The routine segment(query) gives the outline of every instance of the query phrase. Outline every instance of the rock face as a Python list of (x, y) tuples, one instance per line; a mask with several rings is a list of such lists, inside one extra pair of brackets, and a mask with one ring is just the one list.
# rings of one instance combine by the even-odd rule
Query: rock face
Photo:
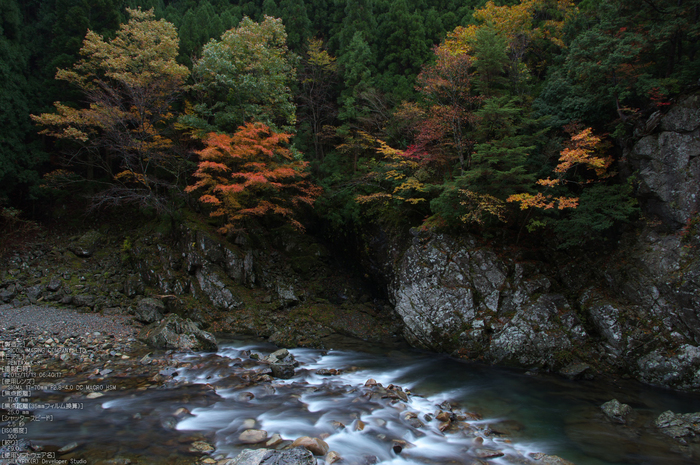
[[(700, 208), (700, 198), (697, 187), (700, 183), (700, 95), (693, 95), (676, 104), (660, 120), (660, 132), (643, 137), (634, 146), (629, 155), (630, 162), (637, 171), (640, 181), (639, 192), (648, 210), (656, 214), (663, 220), (679, 226), (684, 225)], [(652, 119), (656, 119), (659, 115), (652, 115)]]
[(582, 260), (555, 268), (545, 263), (521, 259), (517, 252), (486, 247), (468, 236), (458, 239), (442, 234), (421, 233), (395, 263), (394, 279), (388, 291), (397, 311), (405, 323), (405, 336), (413, 345), (472, 359), (539, 370), (556, 371), (570, 377), (582, 375), (573, 368), (585, 367), (585, 377), (602, 370), (628, 373), (647, 383), (687, 390), (700, 389), (700, 258), (695, 247), (684, 247), (683, 238), (676, 235), (664, 235), (647, 228), (641, 235), (630, 237), (614, 255)]
[(407, 250), (396, 268), (395, 277), (390, 290), (396, 309), (406, 324), (405, 336), (412, 344), (432, 350), (445, 351), (498, 363), (530, 367), (556, 368), (561, 351), (570, 351), (585, 340), (587, 334), (567, 300), (561, 295), (550, 291), (552, 282), (536, 268), (508, 259), (499, 258), (493, 250), (477, 246), (476, 241), (471, 238), (459, 241), (449, 236), (438, 234), (433, 236), (420, 238)]
[(217, 345), (216, 340), (213, 335), (198, 328), (197, 325), (188, 319), (183, 319), (175, 314), (170, 314), (161, 321), (144, 328), (138, 338), (155, 348), (162, 349), (170, 349), (180, 351), (213, 351), (217, 350)]

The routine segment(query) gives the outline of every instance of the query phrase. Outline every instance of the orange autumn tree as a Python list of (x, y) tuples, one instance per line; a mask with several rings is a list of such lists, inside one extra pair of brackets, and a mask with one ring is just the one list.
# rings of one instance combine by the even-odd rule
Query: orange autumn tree
[(242, 229), (243, 225), (248, 218), (271, 216), (279, 218), (300, 230), (304, 229), (296, 217), (300, 205), (312, 205), (321, 192), (320, 188), (308, 181), (307, 162), (297, 159), (287, 145), (292, 135), (273, 131), (264, 124), (258, 122), (241, 125), (234, 135), (209, 133), (204, 140), (206, 147), (198, 153), (200, 161), (194, 176), (199, 179), (195, 184), (187, 187), (186, 192), (199, 192), (201, 202), (212, 207), (211, 217), (222, 218), (225, 224), (218, 230), (224, 234)]

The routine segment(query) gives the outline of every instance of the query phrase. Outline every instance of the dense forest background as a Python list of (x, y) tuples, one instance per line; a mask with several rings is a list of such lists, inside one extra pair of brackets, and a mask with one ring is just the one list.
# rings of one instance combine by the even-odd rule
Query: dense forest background
[(690, 0), (535, 0), (486, 2), (479, 0), (204, 0), (0, 0), (0, 208), (6, 226), (20, 216), (45, 218), (67, 199), (86, 198), (90, 209), (130, 204), (157, 215), (175, 218), (183, 208), (194, 208), (209, 216), (222, 233), (288, 223), (300, 230), (309, 225), (337, 238), (354, 232), (369, 222), (476, 232), (487, 238), (545, 240), (561, 248), (585, 246), (616, 237), (623, 225), (639, 218), (634, 175), (624, 162), (625, 148), (653, 127), (661, 111), (700, 85), (700, 5)]

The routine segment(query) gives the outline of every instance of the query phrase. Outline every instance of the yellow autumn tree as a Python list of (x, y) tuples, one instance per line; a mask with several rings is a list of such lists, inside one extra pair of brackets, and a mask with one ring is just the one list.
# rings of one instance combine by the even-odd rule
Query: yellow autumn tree
[[(449, 34), (446, 43), (452, 50), (473, 54), (476, 46), (477, 31), (484, 26), (492, 27), (507, 39), (510, 53), (520, 59), (533, 39), (540, 38), (550, 40), (558, 45), (563, 46), (562, 36), (564, 24), (577, 10), (573, 0), (524, 0), (514, 5), (497, 6), (493, 1), (488, 1), (484, 7), (475, 11), (473, 16), (479, 23), (464, 27), (459, 26)], [(547, 20), (539, 20), (540, 17), (547, 17)]]
[[(612, 157), (603, 154), (603, 141), (601, 137), (594, 134), (591, 127), (579, 131), (572, 135), (569, 145), (561, 151), (557, 166), (554, 171), (558, 177), (538, 180), (536, 184), (550, 188), (567, 183), (579, 185), (593, 183), (596, 179), (601, 180), (614, 176), (616, 173), (609, 170), (613, 161)], [(579, 203), (579, 197), (560, 196), (556, 197), (541, 192), (536, 194), (524, 193), (512, 195), (506, 201), (519, 203), (522, 210), (530, 208), (549, 209), (557, 208), (561, 210), (568, 208), (576, 208)], [(595, 178), (587, 176), (571, 179), (566, 177), (579, 169), (584, 170), (592, 170), (595, 174)]]
[(80, 51), (82, 58), (70, 69), (59, 69), (55, 79), (67, 81), (82, 92), (89, 106), (77, 109), (56, 101), (55, 112), (32, 117), (35, 122), (45, 128), (40, 133), (73, 142), (61, 163), (89, 181), (101, 183), (103, 188), (93, 196), (94, 206), (131, 202), (155, 208), (160, 211), (167, 210), (169, 193), (185, 173), (183, 158), (176, 155), (170, 131), (174, 116), (170, 108), (180, 94), (184, 81), (189, 75), (188, 69), (176, 62), (179, 42), (175, 26), (164, 20), (156, 20), (153, 10), (146, 11), (126, 9), (130, 16), (128, 23), (121, 25), (114, 38), (109, 41), (89, 30)]

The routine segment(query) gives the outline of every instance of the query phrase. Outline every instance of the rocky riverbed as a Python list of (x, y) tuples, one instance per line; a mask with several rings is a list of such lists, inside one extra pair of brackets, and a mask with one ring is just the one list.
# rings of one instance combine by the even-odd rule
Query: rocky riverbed
[[(155, 350), (139, 340), (142, 323), (122, 317), (86, 314), (71, 310), (34, 306), (18, 308), (0, 305), (3, 367), (20, 365), (33, 373), (35, 382), (30, 396), (19, 403), (30, 409), (19, 414), (31, 433), (21, 438), (22, 457), (42, 457), (55, 463), (126, 464), (177, 464), (256, 465), (264, 463), (299, 465), (319, 462), (356, 464), (384, 462), (388, 456), (403, 457), (411, 463), (449, 463), (442, 453), (436, 452), (431, 460), (424, 450), (426, 438), (450, 436), (463, 451), (462, 463), (480, 464), (499, 457), (510, 457), (509, 463), (542, 463), (567, 465), (571, 462), (554, 456), (518, 451), (503, 434), (484, 422), (479, 413), (462, 411), (446, 402), (428, 406), (424, 400), (415, 401), (411, 393), (396, 384), (385, 386), (371, 378), (359, 385), (333, 383), (318, 385), (299, 375), (330, 379), (342, 375), (342, 370), (301, 365), (285, 348), (267, 355), (246, 350), (238, 351), (235, 356)], [(196, 410), (208, 408), (233, 394), (245, 405), (262, 400), (271, 411), (279, 402), (295, 398), (295, 392), (349, 403), (358, 414), (347, 415), (336, 413), (336, 419), (327, 419), (318, 436), (288, 435), (288, 427), (279, 432), (262, 430), (260, 418), (241, 418), (235, 433), (223, 434), (198, 427)], [(343, 444), (336, 439), (344, 434), (358, 434), (369, 433), (357, 438), (384, 450), (356, 455), (331, 449), (328, 444)], [(60, 411), (60, 405), (81, 406), (76, 410)], [(121, 419), (109, 418), (112, 410), (120, 412)], [(238, 452), (232, 453), (226, 447), (234, 444)], [(136, 407), (124, 407), (138, 398)], [(2, 390), (13, 389), (13, 385), (3, 384)], [(296, 422), (293, 412), (286, 421)]]
[[(464, 400), (444, 382), (459, 373), (445, 374), (436, 362), (409, 361), (411, 356), (397, 351), (373, 358), (358, 352), (276, 349), (270, 345), (220, 345), (216, 353), (157, 349), (148, 345), (144, 333), (159, 324), (150, 325), (119, 315), (100, 315), (40, 306), (16, 307), (0, 306), (2, 367), (15, 366), (17, 360), (35, 374), (36, 384), (29, 397), (20, 401), (32, 406), (20, 420), (29, 429), (19, 442), (25, 453), (55, 457), (56, 463), (125, 464), (189, 464), (236, 465), (333, 463), (355, 465), (398, 462), (409, 464), (513, 464), (571, 464), (565, 459), (522, 442), (522, 432), (530, 425), (503, 417), (503, 410)], [(654, 414), (643, 407), (643, 397), (630, 396), (630, 387), (621, 387), (621, 395), (635, 407), (613, 400), (584, 411), (577, 407), (566, 413), (566, 435), (613, 463), (644, 463), (691, 464), (700, 455), (696, 414), (669, 411)], [(444, 394), (434, 395), (413, 381), (403, 386), (394, 380), (424, 379), (429, 385), (437, 382)], [(587, 459), (573, 461), (579, 465), (609, 462)], [(610, 437), (618, 446), (608, 451), (604, 448)], [(401, 375), (409, 367), (418, 377)], [(80, 407), (72, 411), (59, 407), (72, 404)], [(3, 390), (14, 389), (4, 378)], [(371, 368), (378, 360), (384, 369)], [(641, 462), (628, 462), (634, 456)]]

